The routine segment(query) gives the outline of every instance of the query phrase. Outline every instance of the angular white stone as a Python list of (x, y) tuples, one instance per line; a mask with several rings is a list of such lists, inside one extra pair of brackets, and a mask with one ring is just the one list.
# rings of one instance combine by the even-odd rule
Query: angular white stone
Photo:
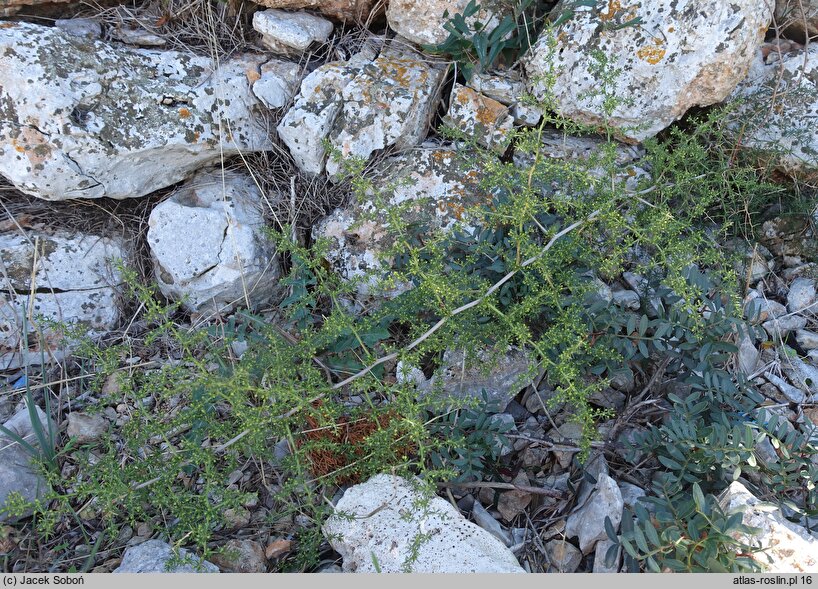
[(0, 172), (22, 192), (48, 200), (109, 197), (118, 199), (142, 196), (176, 183), (204, 165), (232, 155), (273, 148), (266, 130), (254, 112), (259, 103), (250, 90), (250, 80), (258, 77), (258, 67), (265, 57), (246, 55), (223, 61), (215, 71), (211, 59), (180, 52), (125, 48), (108, 43), (71, 36), (58, 29), (10, 21), (0, 28)]
[(170, 198), (156, 206), (150, 216), (147, 238), (154, 264), (155, 276), (162, 292), (169, 298), (185, 301), (185, 306), (192, 311), (218, 310), (222, 312), (238, 305), (254, 308), (268, 301), (279, 276), (278, 262), (273, 243), (263, 232), (264, 222), (261, 212), (262, 197), (251, 176), (238, 172), (225, 172), (223, 179), (220, 171), (206, 171), (198, 174)]
[(451, 95), (448, 112), (444, 121), (455, 128), (476, 139), (480, 144), (500, 152), (504, 152), (505, 142), (513, 128), (513, 118), (509, 113), (509, 109), (501, 103), (461, 84), (455, 84)]
[(305, 51), (313, 42), (325, 42), (333, 31), (333, 25), (330, 21), (319, 16), (303, 12), (291, 12), (275, 9), (269, 9), (253, 13), (253, 28), (262, 35), (262, 43), (272, 50), (277, 51), (289, 52), (295, 50), (301, 52)]
[[(457, 13), (463, 13), (470, 0), (390, 0), (386, 13), (388, 23), (391, 28), (405, 38), (415, 43), (422, 44), (439, 44), (446, 40), (449, 34), (442, 26)], [(496, 0), (484, 0), (479, 2), (480, 10), (472, 17), (467, 19), (467, 23), (482, 22), (486, 27), (486, 31), (491, 32), (499, 23), (499, 15), (503, 9), (503, 3)], [(444, 16), (444, 12), (448, 12), (448, 16)]]
[(524, 573), (515, 557), (501, 541), (475, 524), (464, 519), (450, 503), (439, 497), (428, 498), (416, 490), (410, 481), (397, 476), (381, 474), (348, 489), (336, 505), (336, 515), (330, 516), (321, 530), (334, 549), (342, 555), (344, 572), (372, 572), (395, 573), (409, 571), (416, 573)]
[(741, 145), (758, 151), (788, 173), (810, 179), (818, 176), (818, 126), (814, 123), (818, 112), (818, 46), (811, 44), (806, 51), (784, 54), (783, 59), (767, 66), (760, 52), (757, 53), (751, 69), (746, 77), (731, 95), (729, 101), (739, 101), (739, 106), (735, 112), (733, 126), (741, 135)]
[[(764, 503), (755, 497), (739, 482), (733, 482), (718, 499), (722, 509), (729, 512), (743, 511), (743, 524), (760, 529), (759, 533), (749, 537), (736, 534), (746, 544), (759, 545), (767, 550), (757, 554), (752, 557), (761, 565), (765, 572), (774, 573), (818, 573), (818, 540), (804, 528), (785, 519), (778, 507)], [(768, 562), (768, 557), (772, 557), (772, 563)]]
[(252, 90), (255, 96), (268, 108), (282, 108), (291, 100), (297, 91), (301, 80), (301, 68), (297, 63), (276, 59), (272, 59), (260, 66), (261, 77), (253, 83)]
[(590, 553), (598, 541), (602, 541), (608, 538), (604, 524), (606, 515), (610, 519), (615, 530), (621, 522), (624, 504), (621, 492), (616, 482), (606, 474), (600, 474), (597, 478), (597, 485), (587, 502), (569, 516), (566, 524), (565, 533), (568, 538), (578, 537), (581, 551), (585, 554)]
[(814, 308), (806, 309), (816, 302), (816, 281), (811, 278), (799, 277), (794, 280), (790, 287), (787, 297), (787, 310), (791, 313), (798, 312), (804, 310), (807, 314), (812, 314), (815, 310)]
[[(653, 0), (649, 2), (612, 2), (603, 4), (601, 9), (578, 5), (570, 0), (562, 0), (551, 13), (557, 17), (570, 8), (574, 14), (554, 31), (557, 42), (556, 51), (550, 51), (548, 35), (542, 35), (524, 63), (536, 96), (544, 99), (546, 88), (541, 79), (553, 68), (557, 78), (553, 90), (559, 112), (569, 118), (592, 125), (601, 125), (607, 121), (625, 139), (636, 142), (655, 135), (694, 106), (705, 106), (722, 101), (746, 74), (771, 20), (772, 10), (769, 0), (747, 0), (740, 2), (725, 2), (721, 0)], [(610, 68), (619, 70), (607, 90), (621, 101), (608, 117), (605, 112), (603, 91), (605, 83), (593, 69), (599, 65), (593, 55), (597, 50), (606, 56)], [(639, 25), (626, 25), (636, 18), (642, 19)]]

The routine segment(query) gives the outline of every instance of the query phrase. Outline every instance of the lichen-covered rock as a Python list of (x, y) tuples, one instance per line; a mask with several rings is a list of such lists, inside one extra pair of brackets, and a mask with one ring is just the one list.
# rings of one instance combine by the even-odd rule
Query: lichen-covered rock
[(467, 356), (463, 350), (448, 350), (444, 353), (441, 367), (427, 380), (419, 370), (399, 365), (398, 378), (405, 381), (413, 381), (421, 394), (428, 395), (435, 391), (440, 391), (439, 396), (456, 400), (481, 400), (485, 398), (495, 411), (502, 412), (516, 395), (531, 382), (538, 364), (529, 352), (514, 348), (504, 350), (487, 347)]
[[(365, 54), (359, 55), (346, 62), (335, 62), (322, 66), (305, 78), (295, 103), (278, 126), (278, 135), (288, 147), (298, 167), (308, 174), (319, 174), (325, 169), (326, 152), (323, 143), (325, 139), (344, 156), (356, 156), (366, 159), (375, 151), (390, 147), (403, 150), (422, 142), (435, 108), (443, 70), (432, 65), (420, 55), (410, 52), (385, 49), (376, 59), (368, 61)], [(330, 160), (326, 165), (327, 172), (333, 175), (339, 171), (340, 163)]]
[(155, 207), (150, 216), (147, 238), (154, 264), (155, 275), (161, 291), (169, 298), (183, 301), (188, 310), (200, 312), (207, 310), (226, 311), (237, 305), (253, 308), (268, 301), (279, 276), (278, 262), (273, 242), (263, 233), (264, 221), (261, 213), (262, 197), (252, 177), (238, 172), (207, 171), (198, 174), (169, 198)]
[(178, 182), (205, 164), (242, 152), (271, 149), (272, 143), (254, 110), (259, 105), (250, 88), (265, 57), (247, 55), (225, 60), (215, 70), (210, 59), (181, 52), (121, 48), (105, 42), (71, 36), (58, 29), (10, 21), (0, 28), (0, 171), (22, 192), (48, 200), (109, 197), (118, 198), (138, 197)]
[(754, 496), (740, 482), (734, 482), (718, 497), (721, 508), (728, 512), (742, 511), (743, 515), (742, 524), (759, 529), (750, 537), (735, 534), (737, 538), (748, 544), (761, 546), (765, 552), (755, 554), (753, 557), (767, 573), (818, 573), (818, 538), (814, 537), (804, 528), (785, 519), (779, 508), (761, 501)]
[[(31, 509), (26, 509), (21, 513), (10, 511), (16, 501), (11, 499), (10, 494), (29, 503), (34, 501), (46, 494), (48, 487), (47, 483), (36, 465), (32, 463), (33, 457), (29, 452), (12, 439), (0, 432), (0, 522), (12, 521), (31, 514)], [(39, 442), (33, 427), (28, 407), (23, 407), (2, 425), (7, 429), (16, 434), (34, 447), (39, 447)], [(36, 414), (44, 431), (49, 432), (49, 418), (39, 408), (35, 407)], [(57, 432), (53, 422), (50, 425), (51, 431)]]
[[(550, 50), (548, 35), (541, 36), (525, 63), (535, 96), (544, 97), (546, 90), (542, 77), (553, 68), (557, 77), (553, 89), (556, 106), (562, 115), (580, 122), (595, 125), (610, 124), (626, 140), (637, 142), (654, 135), (680, 117), (691, 107), (709, 105), (722, 101), (746, 74), (771, 20), (772, 10), (768, 0), (748, 0), (741, 2), (725, 2), (721, 0), (657, 0), (649, 2), (626, 0), (603, 3), (602, 8), (576, 5), (569, 0), (561, 0), (552, 14), (573, 13), (555, 31), (557, 46), (555, 51)], [(611, 83), (604, 82), (598, 70), (597, 51), (606, 56), (608, 67), (619, 71)], [(609, 118), (605, 113), (604, 90), (620, 99)], [(640, 24), (626, 24), (640, 18)]]
[(818, 37), (818, 0), (775, 0), (775, 21), (777, 26), (791, 36), (797, 36), (802, 41), (807, 37)]
[[(400, 35), (415, 43), (422, 44), (439, 44), (446, 40), (449, 34), (442, 26), (457, 13), (463, 13), (470, 0), (390, 0), (387, 7), (386, 14), (389, 26)], [(484, 24), (489, 32), (499, 24), (501, 15), (508, 10), (508, 3), (496, 0), (484, 0), (478, 3), (480, 8), (476, 14), (466, 20), (468, 24), (477, 21)], [(443, 15), (448, 11), (448, 16)]]
[[(406, 50), (391, 50), (387, 47), (371, 64), (367, 64), (342, 90), (343, 106), (339, 121), (330, 136), (330, 143), (339, 150), (342, 157), (354, 156), (366, 159), (374, 152), (389, 147), (404, 150), (419, 144), (424, 138), (437, 105), (444, 69), (437, 67), (422, 56)], [(332, 175), (340, 171), (340, 163), (332, 160), (327, 162), (327, 172)]]
[(818, 116), (818, 46), (810, 45), (805, 52), (790, 53), (768, 65), (759, 51), (746, 78), (728, 99), (740, 101), (735, 113), (733, 127), (736, 133), (741, 133), (741, 146), (760, 152), (763, 159), (769, 159), (787, 173), (808, 179), (818, 178), (818, 126), (815, 121)]
[[(125, 551), (120, 566), (113, 571), (113, 573), (218, 573), (219, 569), (215, 564), (201, 559), (183, 548), (178, 549), (178, 555), (169, 544), (157, 539), (153, 539), (131, 547)], [(177, 556), (182, 562), (171, 565)]]
[(289, 52), (301, 53), (305, 51), (315, 42), (326, 42), (333, 29), (333, 23), (319, 16), (303, 12), (290, 12), (274, 9), (253, 13), (253, 28), (262, 35), (262, 43), (271, 50), (276, 52), (291, 53)]
[[(477, 171), (461, 162), (454, 150), (434, 147), (422, 147), (388, 160), (376, 170), (372, 182), (380, 188), (390, 187), (385, 199), (388, 207), (404, 207), (404, 216), (407, 220), (428, 223), (431, 229), (449, 230), (457, 223), (468, 206), (477, 204), (488, 197), (478, 190), (479, 175)], [(387, 211), (378, 208), (372, 199), (337, 209), (313, 229), (313, 237), (329, 238), (328, 260), (332, 266), (344, 279), (357, 281), (357, 292), (361, 297), (376, 296), (394, 297), (407, 289), (408, 285), (388, 284), (378, 289), (378, 270), (389, 267), (390, 259), (382, 259), (394, 242), (394, 238), (390, 235)]]
[(221, 551), (213, 555), (211, 559), (221, 570), (231, 573), (264, 573), (267, 569), (267, 561), (264, 548), (258, 542), (247, 539), (233, 539), (227, 541), (222, 547)]
[(321, 530), (334, 549), (343, 556), (343, 571), (363, 573), (372, 572), (396, 573), (409, 571), (415, 573), (524, 573), (515, 557), (501, 541), (475, 524), (464, 519), (452, 505), (438, 497), (428, 498), (418, 491), (410, 481), (397, 476), (381, 474), (348, 489), (336, 505), (336, 515), (329, 517)]
[(370, 19), (382, 14), (384, 4), (378, 0), (260, 0), (256, 3), (269, 8), (299, 10), (303, 9), (316, 10), (329, 17), (345, 21), (351, 21), (365, 23)]
[[(52, 353), (59, 355), (58, 348), (69, 345), (69, 341), (52, 322), (72, 325), (86, 335), (97, 336), (113, 328), (118, 320), (117, 287), (122, 280), (115, 266), (115, 260), (127, 261), (129, 255), (124, 245), (118, 239), (57, 231), (46, 232), (30, 230), (24, 234), (17, 232), (0, 234), (0, 260), (5, 268), (5, 280), (0, 292), (0, 365), (3, 369), (18, 366), (26, 362), (39, 362), (42, 350), (48, 359)], [(28, 353), (20, 354), (25, 325), (27, 329)]]
[(504, 151), (507, 139), (513, 128), (513, 118), (509, 113), (509, 109), (498, 101), (483, 95), (470, 88), (456, 83), (451, 95), (448, 113), (445, 122), (477, 140), (480, 144), (500, 152)]

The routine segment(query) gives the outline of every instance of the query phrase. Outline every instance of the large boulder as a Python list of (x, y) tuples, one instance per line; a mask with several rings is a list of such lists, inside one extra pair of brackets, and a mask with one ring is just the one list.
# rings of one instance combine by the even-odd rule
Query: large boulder
[(372, 177), (373, 185), (386, 189), (386, 208), (379, 207), (374, 196), (335, 210), (313, 229), (313, 237), (329, 239), (328, 262), (344, 279), (357, 281), (357, 292), (360, 297), (379, 296), (393, 297), (408, 289), (410, 285), (396, 284), (379, 288), (378, 282), (392, 263), (387, 251), (394, 245), (394, 236), (389, 233), (389, 209), (400, 206), (407, 221), (427, 225), (432, 229), (450, 230), (460, 219), (466, 207), (477, 204), (488, 197), (478, 189), (479, 175), (477, 171), (460, 160), (456, 152), (450, 149), (437, 147), (421, 147), (388, 160), (378, 167)]
[[(30, 515), (32, 511), (30, 507), (24, 507), (22, 511), (16, 511), (16, 502), (21, 499), (29, 505), (45, 495), (48, 490), (48, 484), (35, 463), (36, 457), (14, 439), (0, 432), (0, 522), (12, 521)], [(35, 448), (39, 448), (39, 442), (35, 432), (28, 407), (23, 407), (3, 424), (4, 428), (15, 434)], [(44, 433), (49, 431), (49, 418), (36, 406), (35, 412)], [(52, 431), (57, 432), (52, 421), (50, 427)]]
[(348, 488), (336, 506), (336, 513), (329, 518), (321, 529), (334, 549), (343, 556), (343, 571), (363, 573), (373, 572), (392, 573), (406, 572), (421, 573), (524, 573), (515, 557), (504, 544), (490, 533), (462, 517), (458, 510), (442, 498), (427, 496), (416, 489), (412, 482), (398, 476), (381, 474), (364, 483)]
[[(739, 103), (733, 115), (732, 126), (743, 147), (756, 151), (764, 160), (768, 160), (787, 173), (812, 180), (818, 178), (818, 126), (815, 121), (818, 116), (818, 46), (810, 45), (805, 51), (783, 54), (781, 59), (764, 60), (762, 52), (758, 52), (748, 75), (728, 99)], [(772, 52), (769, 57), (777, 57), (777, 52)]]
[(344, 157), (351, 156), (367, 159), (373, 152), (390, 147), (399, 150), (405, 150), (420, 143), (424, 139), (436, 107), (444, 71), (421, 56), (407, 49), (385, 48), (375, 60), (368, 60), (366, 54), (360, 54), (345, 62), (334, 62), (320, 67), (303, 80), (299, 97), (278, 126), (278, 135), (288, 147), (298, 167), (308, 174), (320, 174), (325, 168), (332, 176), (341, 171), (339, 161), (326, 161), (325, 140)]
[(765, 551), (753, 556), (767, 573), (818, 573), (818, 537), (812, 535), (804, 528), (785, 519), (779, 508), (761, 501), (750, 493), (740, 482), (734, 482), (718, 497), (721, 508), (729, 512), (743, 512), (742, 524), (758, 529), (751, 537), (737, 535), (738, 539), (748, 544), (761, 546)]
[[(442, 26), (457, 13), (463, 13), (470, 0), (390, 0), (387, 7), (386, 14), (389, 26), (400, 35), (415, 43), (422, 44), (439, 44), (446, 40), (449, 34)], [(466, 20), (472, 25), (476, 22), (482, 23), (489, 32), (500, 23), (500, 14), (508, 11), (508, 3), (496, 0), (480, 1), (478, 13)]]
[[(60, 348), (70, 343), (58, 324), (64, 324), (80, 330), (84, 335), (98, 336), (115, 327), (118, 320), (117, 289), (122, 279), (116, 267), (116, 261), (126, 262), (129, 254), (123, 243), (115, 238), (58, 231), (25, 231), (0, 233), (0, 261), (5, 269), (3, 286), (0, 290), (0, 366), (4, 369), (39, 361), (42, 353), (47, 358), (60, 355)], [(23, 349), (26, 337), (29, 349)]]
[(264, 231), (264, 221), (261, 211), (263, 198), (252, 177), (240, 172), (202, 171), (166, 200), (155, 207), (150, 215), (147, 237), (154, 265), (155, 276), (161, 290), (168, 298), (182, 300), (189, 310), (199, 312), (206, 310), (227, 311), (237, 304), (254, 308), (269, 301), (279, 276), (278, 261), (274, 244)]
[[(557, 79), (552, 88), (556, 107), (562, 115), (582, 123), (598, 126), (607, 123), (614, 127), (622, 138), (634, 142), (653, 136), (680, 117), (691, 107), (710, 105), (722, 101), (745, 76), (772, 17), (769, 0), (748, 0), (741, 2), (725, 2), (721, 0), (659, 0), (638, 3), (610, 2), (603, 8), (576, 5), (570, 0), (562, 0), (554, 10), (554, 15), (570, 15), (554, 32), (557, 48), (550, 48), (551, 37), (543, 34), (533, 48), (525, 64), (535, 95), (543, 99), (549, 93), (545, 79), (552, 70)], [(608, 93), (618, 99), (610, 114), (606, 113)], [(598, 55), (603, 55), (608, 65), (601, 69)], [(613, 69), (615, 73), (611, 81), (605, 78)]]
[(69, 35), (59, 29), (9, 21), (0, 28), (0, 171), (22, 192), (48, 200), (109, 197), (118, 199), (142, 196), (178, 182), (203, 165), (231, 155), (273, 148), (267, 132), (254, 112), (259, 103), (251, 91), (251, 83), (258, 78), (263, 56), (245, 55), (222, 61), (217, 68), (209, 58), (181, 52), (123, 48), (104, 42)]

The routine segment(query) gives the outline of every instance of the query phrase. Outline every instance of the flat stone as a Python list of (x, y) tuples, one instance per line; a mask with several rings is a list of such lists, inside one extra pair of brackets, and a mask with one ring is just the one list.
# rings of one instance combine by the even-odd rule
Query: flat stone
[(593, 550), (596, 543), (607, 538), (604, 524), (605, 518), (609, 517), (615, 530), (617, 529), (621, 521), (624, 502), (617, 483), (606, 474), (600, 474), (597, 478), (597, 484), (589, 499), (568, 517), (566, 524), (566, 534), (568, 538), (578, 537), (580, 548), (583, 554), (588, 554)]
[[(794, 313), (805, 310), (816, 302), (816, 280), (809, 278), (800, 277), (795, 279), (791, 285), (787, 298), (787, 309), (790, 313)], [(813, 312), (811, 308), (808, 312)]]
[(275, 9), (263, 10), (253, 13), (253, 28), (262, 35), (261, 43), (274, 52), (304, 52), (314, 43), (327, 41), (334, 28), (330, 21), (319, 16), (303, 12), (291, 12)]
[[(14, 440), (0, 432), (0, 522), (15, 522), (21, 517), (26, 517), (32, 513), (31, 509), (24, 509), (22, 513), (9, 513), (8, 509), (9, 495), (18, 495), (27, 503), (31, 503), (44, 496), (48, 491), (48, 484), (33, 461), (34, 457)], [(28, 407), (23, 407), (4, 423), (3, 427), (17, 435), (36, 448), (40, 446), (33, 427)], [(36, 406), (36, 414), (44, 431), (48, 432), (50, 419)], [(52, 421), (50, 425), (53, 432), (58, 431)]]
[(109, 422), (102, 416), (98, 414), (92, 415), (75, 411), (68, 414), (67, 436), (76, 439), (77, 443), (83, 444), (93, 442), (97, 440), (108, 430)]
[(176, 555), (172, 547), (167, 543), (157, 539), (153, 539), (131, 547), (125, 551), (120, 565), (112, 573), (218, 573), (219, 569), (215, 564), (202, 560), (184, 548), (179, 549), (178, 556), (184, 563), (172, 566), (168, 566), (170, 562)]
[(619, 564), (621, 560), (621, 547), (617, 549), (616, 556), (613, 563), (609, 566), (606, 564), (605, 560), (608, 550), (614, 545), (612, 541), (608, 539), (599, 541), (596, 545), (592, 573), (615, 573), (619, 572)]
[[(508, 490), (501, 493), (497, 505), (497, 509), (506, 521), (510, 522), (518, 515), (524, 511), (527, 506), (531, 503), (532, 495), (528, 492), (516, 490)], [(518, 486), (529, 486), (529, 480), (524, 471), (520, 471), (513, 480), (512, 483)]]
[(500, 540), (475, 524), (464, 519), (450, 503), (439, 497), (428, 497), (418, 491), (410, 481), (397, 476), (381, 474), (348, 489), (336, 506), (337, 515), (330, 516), (321, 529), (331, 545), (343, 558), (343, 571), (348, 572), (374, 572), (393, 573), (410, 571), (416, 573), (495, 573), (524, 572), (514, 556)]
[(790, 333), (804, 328), (807, 323), (807, 319), (799, 315), (787, 315), (766, 321), (761, 325), (774, 341), (780, 341), (786, 338)]
[[(553, 71), (557, 77), (553, 89), (557, 109), (565, 117), (591, 125), (610, 124), (622, 138), (635, 143), (655, 135), (694, 106), (706, 106), (723, 101), (746, 74), (771, 20), (772, 8), (766, 0), (749, 0), (739, 3), (725, 3), (720, 0), (700, 0), (692, 10), (689, 4), (671, 0), (657, 0), (639, 3), (611, 2), (601, 8), (577, 5), (570, 0), (562, 0), (551, 13), (556, 18), (568, 9), (574, 14), (553, 31), (558, 46), (554, 52), (549, 47), (550, 35), (542, 34), (524, 61), (529, 78), (535, 80)], [(610, 68), (618, 71), (609, 91), (616, 96), (629, 99), (616, 104), (610, 116), (605, 113), (604, 97), (600, 95), (604, 83), (597, 71), (596, 50), (605, 55)], [(535, 82), (532, 89), (538, 98), (545, 98), (546, 88), (542, 82)], [(625, 24), (637, 18), (641, 20), (639, 27)]]
[(818, 333), (808, 330), (800, 329), (796, 331), (796, 340), (799, 346), (806, 350), (818, 349)]
[(612, 299), (615, 304), (621, 307), (632, 310), (637, 310), (641, 307), (640, 297), (635, 291), (626, 289), (614, 289), (612, 292)]
[(89, 39), (99, 39), (102, 35), (102, 27), (98, 20), (91, 18), (73, 18), (69, 19), (56, 19), (53, 26), (70, 35), (78, 37), (83, 37)]
[[(0, 290), (0, 368), (7, 369), (30, 363), (40, 363), (43, 352), (46, 359), (60, 358), (74, 341), (60, 330), (59, 324), (73, 325), (90, 337), (96, 337), (115, 327), (119, 318), (117, 292), (122, 279), (115, 265), (117, 261), (127, 263), (130, 255), (120, 239), (57, 230), (45, 231), (31, 229), (24, 232), (0, 233), (0, 259), (5, 269), (3, 286)], [(25, 332), (28, 343), (27, 353), (22, 353)]]
[(564, 540), (551, 540), (545, 544), (545, 549), (550, 563), (549, 572), (568, 573), (572, 573), (576, 571), (582, 561), (583, 553), (572, 544)]
[(264, 547), (256, 541), (244, 539), (230, 539), (222, 546), (222, 550), (211, 557), (212, 562), (218, 566), (222, 571), (232, 573), (265, 573), (267, 569), (267, 561)]
[(472, 516), (476, 524), (490, 533), (503, 543), (505, 546), (509, 547), (513, 544), (513, 539), (507, 530), (483, 507), (479, 501), (475, 500), (472, 506)]
[(646, 492), (638, 486), (624, 481), (617, 482), (618, 487), (619, 487), (624, 506), (633, 509), (639, 503), (645, 506), (645, 502), (639, 502), (639, 497), (646, 497)]
[(743, 515), (742, 521), (744, 525), (760, 529), (751, 536), (737, 536), (745, 543), (763, 547), (766, 551), (752, 555), (766, 573), (818, 573), (818, 538), (813, 536), (804, 528), (787, 520), (776, 506), (764, 503), (755, 497), (739, 482), (734, 482), (718, 497), (721, 508), (728, 512), (742, 511)]
[(143, 196), (181, 181), (200, 167), (229, 156), (269, 150), (274, 147), (256, 110), (259, 105), (250, 88), (250, 80), (258, 77), (258, 69), (265, 56), (243, 55), (220, 61), (217, 71), (209, 57), (173, 51), (125, 48), (109, 43), (69, 35), (56, 27), (45, 27), (22, 22), (6, 22), (0, 30), (0, 172), (22, 192), (48, 200), (107, 197), (119, 199)]
[(306, 9), (318, 11), (326, 16), (347, 22), (366, 23), (370, 18), (375, 18), (383, 13), (383, 4), (377, 0), (261, 0), (256, 3), (269, 8), (296, 10)]

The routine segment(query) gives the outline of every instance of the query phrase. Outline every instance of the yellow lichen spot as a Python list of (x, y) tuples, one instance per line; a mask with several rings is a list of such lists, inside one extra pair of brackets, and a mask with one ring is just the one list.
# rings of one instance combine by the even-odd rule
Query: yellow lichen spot
[(190, 117), (191, 115), (190, 111), (186, 108), (183, 107), (178, 110), (180, 118), (185, 119)]
[(257, 71), (253, 69), (250, 69), (246, 70), (246, 76), (248, 80), (251, 84), (260, 79), (261, 78), (261, 74)]
[(669, 28), (668, 26), (668, 32), (671, 33), (675, 32), (675, 28), (674, 26), (670, 26)]
[(643, 47), (637, 51), (637, 57), (642, 60), (652, 65), (655, 65), (663, 59), (666, 53), (665, 49), (658, 47)]
[(654, 37), (653, 40), (655, 45), (660, 45), (663, 43), (663, 39), (659, 37)]
[(616, 12), (620, 11), (622, 8), (621, 4), (619, 0), (609, 0), (608, 3), (607, 12), (598, 14), (601, 21), (606, 22), (612, 20), (614, 17)]

